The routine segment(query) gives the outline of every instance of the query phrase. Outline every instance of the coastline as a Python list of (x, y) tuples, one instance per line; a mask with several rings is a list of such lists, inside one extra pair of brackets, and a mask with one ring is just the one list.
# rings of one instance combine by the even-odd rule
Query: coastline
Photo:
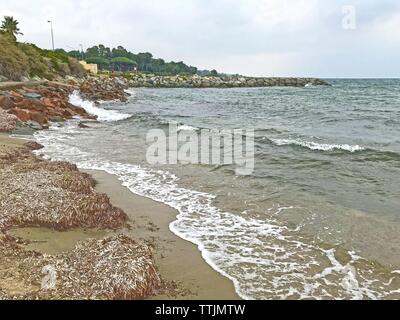
[[(167, 299), (206, 300), (236, 300), (241, 298), (235, 292), (233, 283), (228, 279), (212, 269), (201, 256), (200, 252), (195, 245), (180, 238), (172, 233), (169, 229), (169, 224), (176, 219), (177, 212), (168, 206), (134, 194), (122, 185), (117, 178), (105, 172), (89, 170), (76, 172), (95, 181), (93, 192), (99, 195), (106, 194), (112, 208), (122, 209), (127, 218), (123, 225), (106, 227), (108, 223), (90, 226), (80, 225), (57, 228), (57, 223), (53, 227), (40, 221), (19, 225), (18, 223), (2, 231), (2, 245), (18, 246), (18, 251), (12, 253), (18, 260), (10, 260), (7, 254), (0, 260), (1, 269), (8, 270), (22, 275), (23, 281), (19, 278), (3, 279), (0, 286), (2, 297), (6, 299), (24, 299), (28, 297), (47, 298), (75, 299), (63, 293), (41, 292), (40, 287), (41, 275), (33, 281), (34, 285), (26, 288), (26, 283), (31, 280), (26, 263), (26, 255), (37, 257), (51, 257), (55, 259), (72, 254), (76, 248), (92, 241), (104, 241), (122, 236), (151, 248), (151, 259), (163, 285), (152, 293), (146, 292), (141, 298), (156, 300)], [(0, 151), (17, 152), (25, 147), (26, 141), (21, 139), (10, 137), (6, 134), (0, 134)], [(109, 272), (113, 272), (114, 262), (111, 258), (108, 266)], [(90, 258), (86, 257), (78, 259), (81, 264)], [(48, 160), (39, 160), (47, 164)], [(129, 300), (133, 296), (126, 295)], [(15, 158), (19, 161), (20, 155)], [(124, 269), (118, 271), (124, 273)]]
[(154, 299), (221, 300), (236, 300), (241, 298), (235, 293), (233, 282), (212, 269), (201, 256), (200, 252), (195, 245), (178, 237), (170, 231), (169, 224), (174, 221), (178, 212), (166, 205), (135, 194), (130, 191), (122, 185), (118, 178), (102, 171), (90, 170), (83, 170), (97, 180), (96, 191), (107, 194), (114, 205), (122, 209), (129, 216), (129, 221), (133, 222), (131, 230), (123, 230), (129, 235), (144, 240), (151, 240), (155, 247), (155, 252), (154, 256), (155, 264), (162, 278), (168, 282), (173, 282), (177, 284), (182, 293), (174, 297), (159, 294), (148, 299)]

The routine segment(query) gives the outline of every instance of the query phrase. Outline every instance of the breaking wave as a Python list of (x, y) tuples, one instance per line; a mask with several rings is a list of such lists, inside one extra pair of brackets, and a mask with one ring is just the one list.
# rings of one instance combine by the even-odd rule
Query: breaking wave
[(298, 139), (275, 139), (271, 138), (270, 141), (279, 146), (292, 145), (304, 147), (310, 149), (310, 150), (327, 151), (341, 150), (350, 152), (354, 152), (363, 151), (367, 149), (358, 145), (340, 144), (334, 144), (318, 143), (310, 141), (306, 141)]
[(81, 95), (80, 95), (79, 91), (75, 90), (69, 97), (69, 102), (74, 105), (82, 108), (86, 110), (86, 112), (97, 117), (97, 120), (103, 122), (110, 122), (123, 120), (132, 117), (132, 115), (128, 114), (121, 113), (117, 111), (113, 110), (109, 110), (95, 106), (94, 102), (82, 99)]

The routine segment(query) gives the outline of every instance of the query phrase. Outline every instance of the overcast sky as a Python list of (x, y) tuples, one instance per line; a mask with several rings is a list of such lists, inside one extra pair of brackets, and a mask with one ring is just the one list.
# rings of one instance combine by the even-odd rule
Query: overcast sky
[[(47, 20), (53, 20), (56, 46), (69, 50), (79, 48), (79, 43), (86, 47), (101, 43), (108, 46), (121, 45), (134, 52), (151, 52), (156, 57), (185, 62), (203, 69), (216, 69), (221, 72), (263, 76), (371, 77), (400, 77), (400, 0), (116, 0), (110, 1), (76, 0), (53, 1), (47, 0), (0, 0), (0, 16), (11, 15), (20, 22), (20, 28), (24, 35), (19, 37), (20, 41), (31, 42), (46, 48), (51, 48), (50, 30)], [(356, 21), (351, 9), (345, 6), (354, 6)]]

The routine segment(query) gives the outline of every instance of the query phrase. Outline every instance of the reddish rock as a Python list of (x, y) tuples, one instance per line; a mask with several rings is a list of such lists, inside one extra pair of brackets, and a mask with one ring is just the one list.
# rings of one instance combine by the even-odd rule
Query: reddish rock
[(12, 108), (14, 105), (13, 101), (7, 96), (0, 96), (0, 108), (5, 109), (7, 110)]
[(40, 101), (36, 100), (24, 99), (24, 100), (18, 103), (17, 106), (22, 109), (25, 109), (39, 111), (43, 112), (47, 109), (46, 108)]
[(52, 98), (45, 97), (41, 99), (41, 100), (44, 106), (45, 105), (47, 107), (53, 108), (54, 107), (54, 103)]
[(31, 120), (30, 112), (26, 110), (23, 110), (19, 108), (15, 108), (11, 110), (10, 113), (14, 114), (20, 121), (25, 122)]
[(9, 91), (9, 95), (10, 95), (15, 98), (20, 99), (24, 99), (23, 95), (15, 91)]
[(31, 119), (29, 119), (35, 121), (41, 125), (44, 125), (48, 123), (48, 120), (46, 114), (42, 112), (33, 111), (30, 113)]
[(70, 119), (76, 114), (70, 109), (65, 109), (63, 113), (63, 116), (68, 119)]

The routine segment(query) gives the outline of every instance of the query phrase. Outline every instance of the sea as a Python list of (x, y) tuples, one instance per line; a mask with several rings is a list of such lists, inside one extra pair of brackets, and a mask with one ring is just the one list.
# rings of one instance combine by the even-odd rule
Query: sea
[[(98, 121), (85, 122), (88, 128), (79, 128), (80, 119), (51, 125), (51, 129), (35, 133), (34, 138), (45, 147), (37, 153), (49, 159), (73, 162), (80, 168), (105, 171), (118, 177), (122, 185), (132, 192), (166, 204), (179, 212), (169, 229), (176, 235), (195, 244), (206, 262), (219, 273), (232, 280), (238, 294), (245, 299), (400, 299), (400, 80), (382, 79), (353, 80), (327, 79), (331, 86), (281, 87), (218, 89), (193, 89), (185, 88), (165, 89), (133, 88), (126, 91), (130, 94), (127, 104), (114, 101), (97, 104), (84, 100), (77, 91), (70, 96), (70, 103), (84, 108), (91, 114), (98, 116)], [(204, 129), (217, 130), (243, 129), (254, 131), (254, 169), (249, 175), (237, 175), (234, 163), (213, 164), (178, 162), (167, 164), (150, 164), (146, 156), (149, 147), (148, 134), (150, 130), (163, 130), (168, 138), (171, 123), (175, 124), (177, 132), (200, 132)]]

